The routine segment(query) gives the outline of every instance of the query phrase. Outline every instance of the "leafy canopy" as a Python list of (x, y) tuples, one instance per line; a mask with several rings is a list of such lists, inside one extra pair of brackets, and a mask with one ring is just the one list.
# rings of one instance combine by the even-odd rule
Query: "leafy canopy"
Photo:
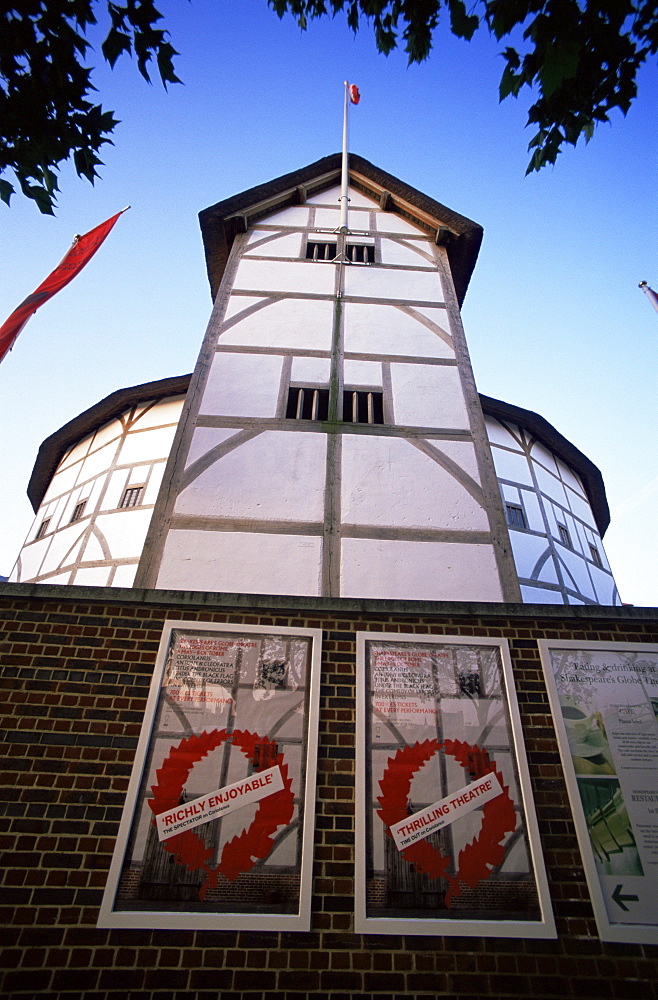
[[(376, 44), (385, 55), (402, 44), (411, 64), (429, 58), (442, 13), (448, 17), (451, 33), (469, 41), (477, 30), (487, 30), (499, 41), (513, 41), (501, 52), (505, 63), (499, 87), (500, 99), (517, 96), (526, 85), (539, 95), (529, 109), (528, 122), (536, 127), (528, 173), (554, 162), (564, 143), (575, 145), (581, 136), (588, 142), (597, 123), (608, 121), (614, 107), (626, 114), (637, 93), (636, 76), (641, 65), (658, 51), (658, 0), (471, 0), (468, 11), (463, 0), (266, 0), (279, 17), (291, 14), (303, 30), (312, 19), (344, 12), (354, 33), (365, 23), (374, 29)], [(85, 35), (97, 22), (97, 11), (108, 19), (109, 29), (100, 49), (111, 67), (123, 53), (135, 54), (140, 73), (148, 82), (153, 61), (164, 85), (177, 82), (169, 33), (157, 26), (163, 17), (150, 0), (0, 0), (0, 197), (8, 204), (15, 187), (1, 175), (11, 170), (24, 195), (34, 200), (42, 212), (52, 214), (58, 188), (57, 172), (61, 163), (72, 158), (77, 173), (93, 183), (101, 161), (98, 154), (119, 122), (93, 100), (92, 67), (85, 65), (91, 44)]]
[(516, 44), (507, 46), (502, 53), (505, 63), (499, 87), (500, 101), (511, 95), (517, 97), (523, 87), (534, 88), (539, 95), (529, 109), (528, 123), (538, 127), (528, 147), (532, 152), (527, 173), (554, 162), (565, 142), (574, 146), (582, 135), (589, 142), (598, 123), (609, 121), (609, 113), (616, 107), (625, 115), (637, 93), (636, 77), (640, 66), (658, 51), (658, 2), (654, 0), (471, 0), (469, 12), (463, 0), (268, 0), (269, 5), (281, 17), (290, 12), (304, 31), (311, 19), (346, 11), (348, 24), (356, 34), (363, 22), (373, 26), (378, 49), (386, 55), (401, 44), (411, 63), (423, 61), (429, 57), (441, 14), (447, 14), (453, 35), (470, 40), (478, 29), (488, 30), (499, 42), (513, 34)]
[[(12, 170), (24, 195), (34, 200), (42, 212), (52, 214), (58, 186), (56, 173), (60, 163), (72, 157), (77, 173), (93, 183), (101, 161), (97, 152), (107, 142), (118, 120), (90, 99), (95, 88), (91, 81), (91, 68), (83, 64), (91, 44), (85, 36), (89, 27), (96, 24), (97, 0), (1, 0), (0, 13), (0, 174)], [(112, 67), (123, 52), (136, 55), (139, 71), (148, 82), (150, 62), (154, 59), (163, 84), (178, 82), (172, 61), (176, 53), (168, 39), (168, 33), (155, 26), (162, 19), (152, 0), (126, 0), (125, 4), (105, 0), (99, 5), (106, 8), (111, 26), (102, 44), (103, 56)], [(8, 204), (15, 187), (0, 175), (0, 196)]]

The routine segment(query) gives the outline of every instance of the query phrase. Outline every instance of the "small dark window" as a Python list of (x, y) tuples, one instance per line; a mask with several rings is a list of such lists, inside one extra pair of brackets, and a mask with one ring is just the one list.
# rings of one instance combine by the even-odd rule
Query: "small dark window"
[(601, 556), (596, 545), (590, 543), (589, 547), (592, 560), (597, 567), (602, 568), (602, 561)]
[(347, 422), (375, 424), (384, 424), (383, 401), (383, 392), (360, 390), (345, 390), (343, 394), (343, 420)]
[(140, 505), (144, 486), (135, 487), (127, 488), (124, 493), (120, 506), (122, 508), (131, 508)]
[(527, 528), (524, 512), (521, 506), (510, 504), (506, 504), (506, 513), (508, 525), (513, 528), (519, 528), (523, 529)]
[(306, 249), (306, 259), (317, 261), (331, 261), (335, 259), (337, 255), (337, 242), (315, 241), (308, 241)]
[(558, 523), (558, 529), (560, 541), (567, 547), (572, 548), (572, 544), (569, 532), (566, 526)]
[(375, 250), (374, 245), (356, 244), (347, 244), (346, 249), (346, 256), (352, 263), (371, 264), (375, 262)]
[(290, 387), (289, 392), (286, 413), (286, 418), (324, 421), (328, 419), (329, 389), (297, 387)]
[(71, 518), (70, 523), (73, 523), (80, 520), (83, 516), (85, 511), (87, 499), (76, 504)]
[(35, 536), (35, 539), (40, 539), (44, 537), (48, 530), (51, 518), (45, 518), (41, 523), (39, 527)]

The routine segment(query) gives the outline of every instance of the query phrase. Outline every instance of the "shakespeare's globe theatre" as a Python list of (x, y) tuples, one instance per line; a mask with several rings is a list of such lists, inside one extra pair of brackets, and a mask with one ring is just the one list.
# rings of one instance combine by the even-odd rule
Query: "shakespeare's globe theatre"
[(477, 393), (459, 312), (483, 237), (480, 227), (357, 156), (350, 156), (350, 206), (348, 235), (339, 234), (340, 156), (334, 155), (204, 210), (200, 217), (214, 307), (194, 373), (119, 390), (64, 425), (42, 444), (28, 490), (37, 515), (10, 577), (11, 581), (282, 595), (428, 600), (619, 605), (619, 600), (601, 541), (610, 517), (598, 469), (548, 422), (535, 413)]

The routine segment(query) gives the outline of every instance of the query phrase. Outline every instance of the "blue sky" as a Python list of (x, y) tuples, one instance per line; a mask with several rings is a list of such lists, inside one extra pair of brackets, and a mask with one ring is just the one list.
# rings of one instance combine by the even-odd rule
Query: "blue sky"
[(658, 317), (636, 285), (645, 279), (658, 288), (656, 180), (658, 75), (654, 66), (642, 70), (639, 98), (627, 116), (599, 129), (591, 143), (563, 153), (554, 167), (525, 178), (531, 132), (524, 128), (530, 95), (498, 105), (497, 88), (503, 65), (499, 45), (484, 35), (467, 44), (441, 29), (429, 61), (409, 68), (403, 52), (379, 56), (369, 30), (354, 37), (342, 17), (314, 23), (302, 34), (289, 16), (281, 22), (261, 0), (167, 0), (159, 5), (180, 55), (176, 69), (185, 86), (145, 85), (132, 62), (124, 57), (113, 72), (101, 65), (94, 77), (101, 102), (121, 120), (94, 188), (65, 168), (57, 217), (51, 219), (17, 197), (10, 209), (0, 204), (0, 313), (4, 319), (62, 257), (75, 234), (85, 232), (128, 204), (132, 205), (86, 270), (35, 315), (0, 368), (0, 458), (4, 471), (0, 574), (8, 574), (33, 517), (24, 491), (41, 441), (77, 413), (120, 387), (192, 371), (211, 307), (197, 214), (208, 205), (338, 150), (340, 145), (343, 79), (358, 83), (363, 98), (351, 116), (351, 149), (484, 227), (484, 242), (462, 313), (478, 386), (482, 392), (539, 412), (601, 468), (613, 516), (604, 544), (625, 603), (658, 605), (658, 425), (657, 417)]

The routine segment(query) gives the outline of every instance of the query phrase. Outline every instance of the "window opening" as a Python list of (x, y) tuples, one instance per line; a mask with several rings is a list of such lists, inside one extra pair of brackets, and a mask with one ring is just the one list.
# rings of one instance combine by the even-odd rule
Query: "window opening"
[(286, 418), (324, 421), (328, 419), (329, 389), (302, 387), (290, 387), (286, 411)]
[(306, 259), (317, 261), (332, 261), (337, 255), (337, 242), (313, 241), (308, 240), (306, 250)]
[(558, 523), (558, 529), (560, 541), (567, 547), (572, 548), (572, 544), (569, 532), (566, 526)]
[(35, 540), (40, 539), (45, 536), (49, 528), (51, 517), (44, 519), (41, 523), (39, 527), (35, 536)]
[(346, 249), (346, 255), (349, 261), (353, 263), (372, 264), (375, 262), (375, 250), (374, 245), (358, 244), (347, 244)]
[(383, 399), (383, 392), (363, 390), (345, 390), (343, 394), (343, 420), (347, 422), (375, 424), (384, 424)]
[(130, 487), (125, 490), (120, 506), (122, 508), (131, 508), (140, 505), (144, 486), (140, 486), (138, 487)]
[(595, 565), (600, 568), (604, 568), (603, 567), (601, 556), (596, 545), (591, 543), (589, 545), (591, 557)]
[(83, 517), (86, 506), (87, 501), (86, 499), (80, 502), (75, 505), (72, 516), (69, 523), (73, 523), (80, 520)]
[(522, 506), (511, 504), (506, 504), (506, 513), (508, 525), (513, 528), (519, 528), (523, 529), (527, 528), (527, 524)]

